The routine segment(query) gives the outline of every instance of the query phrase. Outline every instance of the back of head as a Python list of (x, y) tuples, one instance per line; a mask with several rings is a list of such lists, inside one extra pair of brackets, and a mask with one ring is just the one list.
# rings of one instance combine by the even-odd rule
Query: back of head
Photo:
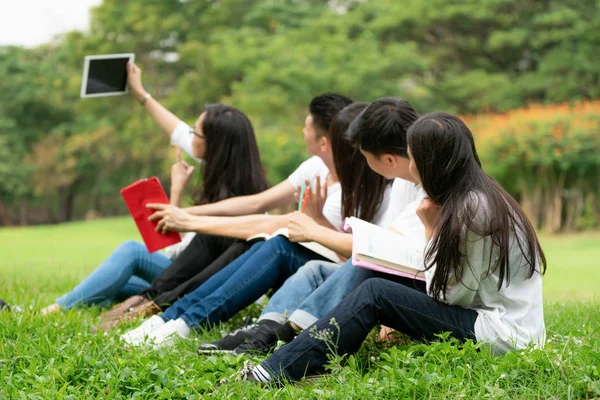
[(446, 113), (437, 112), (427, 114), (418, 119), (409, 129), (407, 134), (408, 144), (422, 181), (422, 185), (429, 198), (437, 204), (442, 205), (455, 194), (461, 194), (469, 191), (483, 173), (480, 160), (476, 150), (473, 135), (467, 126), (459, 118)]
[(351, 125), (348, 131), (349, 140), (356, 146), (363, 150), (378, 156), (384, 153), (388, 153), (408, 158), (407, 154), (406, 133), (408, 129), (419, 117), (419, 115), (409, 102), (395, 97), (384, 97), (377, 100), (370, 104)]
[(193, 200), (198, 204), (205, 204), (236, 196), (254, 194), (267, 189), (268, 185), (263, 168), (261, 164), (259, 152), (252, 124), (244, 113), (234, 107), (219, 104), (206, 106), (202, 129), (205, 139), (206, 147), (202, 186), (197, 189)]
[(498, 272), (498, 289), (510, 282), (510, 265), (511, 237), (515, 237), (528, 269), (527, 277), (531, 277), (537, 270), (538, 256), (543, 265), (542, 273), (545, 269), (545, 258), (533, 227), (517, 202), (495, 181), (482, 170), (471, 131), (457, 116), (439, 112), (424, 115), (410, 127), (407, 135), (409, 148), (423, 187), (430, 200), (441, 207), (436, 233), (426, 255), (427, 268), (437, 265), (429, 291), (439, 299), (446, 290), (450, 276), (459, 280), (463, 274), (463, 266), (474, 260), (466, 260), (466, 232), (472, 232), (478, 236), (489, 237), (493, 247), (497, 252), (493, 260), (481, 260), (477, 262), (494, 262), (489, 267), (489, 273)]
[(356, 216), (370, 222), (376, 214), (381, 203), (388, 182), (385, 178), (371, 170), (359, 149), (355, 147), (347, 140), (346, 131), (354, 119), (367, 107), (368, 103), (359, 102), (349, 105), (344, 108), (336, 115), (331, 123), (328, 135), (331, 142), (335, 169), (342, 188), (342, 217)]
[(329, 130), (330, 124), (337, 113), (345, 107), (354, 102), (350, 97), (335, 93), (326, 93), (315, 97), (311, 101), (309, 107), (309, 112), (313, 119), (313, 124), (317, 129), (317, 133), (321, 136), (326, 135)]

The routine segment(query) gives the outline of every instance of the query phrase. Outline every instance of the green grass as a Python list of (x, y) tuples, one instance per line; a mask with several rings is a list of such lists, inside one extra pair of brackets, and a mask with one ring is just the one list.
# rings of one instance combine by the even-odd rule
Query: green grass
[[(333, 374), (319, 381), (266, 389), (241, 381), (216, 387), (216, 382), (235, 373), (245, 359), (230, 357), (198, 357), (194, 351), (199, 343), (213, 339), (234, 326), (239, 319), (201, 334), (168, 350), (128, 350), (119, 344), (117, 331), (103, 335), (91, 335), (88, 328), (96, 322), (98, 308), (85, 308), (46, 317), (36, 312), (79, 281), (123, 240), (140, 237), (129, 217), (44, 227), (0, 229), (0, 297), (23, 308), (21, 313), (0, 313), (0, 399), (27, 398), (204, 398), (353, 398), (359, 399), (424, 398), (600, 398), (600, 290), (600, 233), (541, 237), (549, 261), (548, 272), (544, 279), (545, 315), (549, 341), (544, 350), (530, 350), (495, 358), (471, 344), (460, 346), (448, 339), (427, 345), (410, 343), (381, 351), (373, 341), (368, 341), (357, 355), (349, 359), (343, 369), (335, 361), (331, 366)], [(256, 314), (258, 310), (255, 306), (250, 312)]]

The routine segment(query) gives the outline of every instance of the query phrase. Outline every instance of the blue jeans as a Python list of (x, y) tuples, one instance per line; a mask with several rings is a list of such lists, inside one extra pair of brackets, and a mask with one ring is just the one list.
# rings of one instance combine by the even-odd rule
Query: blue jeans
[[(379, 278), (373, 278), (367, 280), (354, 290), (335, 308), (316, 322), (310, 329), (306, 329), (297, 337), (260, 364), (274, 379), (300, 380), (303, 376), (318, 373), (328, 361), (331, 343), (337, 344), (337, 355), (356, 353), (372, 328), (380, 323), (417, 339), (436, 340), (435, 334), (450, 332), (458, 340), (475, 339), (474, 326), (477, 315), (476, 311), (456, 306), (452, 306), (438, 302), (423, 292), (402, 284)], [(323, 340), (310, 336), (313, 329), (322, 332), (328, 329), (331, 335), (329, 344)]]
[(69, 309), (79, 305), (99, 304), (104, 302), (121, 300), (134, 295), (149, 287), (151, 281), (161, 273), (171, 264), (171, 260), (160, 252), (149, 253), (144, 245), (135, 241), (127, 241), (122, 244), (98, 267), (72, 290), (54, 301), (64, 309)]
[[(287, 321), (290, 314), (298, 309), (308, 299), (312, 300), (317, 304), (327, 303), (327, 297), (340, 297), (330, 292), (318, 291), (316, 290), (335, 272), (340, 269), (340, 265), (335, 263), (315, 260), (309, 262), (288, 279), (285, 282), (282, 287), (273, 294), (260, 316), (259, 321), (265, 319), (274, 321), (283, 324)], [(333, 290), (343, 289), (336, 286)], [(325, 299), (321, 298), (321, 295), (325, 295)]]
[(190, 327), (198, 327), (225, 321), (256, 300), (270, 289), (280, 286), (287, 278), (293, 274), (303, 265), (313, 259), (320, 259), (320, 256), (298, 244), (292, 243), (286, 238), (280, 235), (265, 242), (256, 243), (245, 253), (213, 276), (195, 290), (176, 302), (161, 315), (165, 321), (180, 318)]
[[(354, 288), (367, 279), (373, 276), (373, 272), (370, 270), (353, 266), (351, 259), (344, 264), (327, 277), (327, 275), (332, 269), (322, 269), (311, 263), (312, 270), (298, 276), (298, 280), (294, 280), (296, 285), (303, 288), (313, 286), (316, 288), (311, 293), (305, 292), (309, 294), (294, 308), (286, 308), (291, 313), (289, 320), (304, 330), (311, 325), (341, 302)], [(285, 285), (287, 294), (281, 294), (281, 297), (296, 297), (291, 293), (296, 290), (290, 281), (290, 285)], [(325, 280), (320, 285), (314, 285), (321, 279)], [(304, 280), (308, 281), (301, 284), (298, 281)], [(294, 307), (289, 304), (285, 307)], [(265, 314), (263, 318), (267, 318)], [(309, 282), (313, 280), (314, 283)]]

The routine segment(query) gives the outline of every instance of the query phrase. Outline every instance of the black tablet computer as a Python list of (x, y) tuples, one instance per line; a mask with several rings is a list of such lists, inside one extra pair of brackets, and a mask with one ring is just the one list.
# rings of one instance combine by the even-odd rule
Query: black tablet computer
[(134, 54), (130, 53), (118, 54), (102, 55), (86, 56), (84, 60), (84, 66), (80, 97), (83, 98), (122, 95), (128, 92), (127, 87), (127, 72), (126, 65), (128, 61), (134, 62)]

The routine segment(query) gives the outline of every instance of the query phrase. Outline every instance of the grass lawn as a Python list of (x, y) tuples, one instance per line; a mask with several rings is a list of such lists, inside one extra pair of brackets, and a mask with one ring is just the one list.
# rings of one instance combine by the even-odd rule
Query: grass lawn
[[(239, 316), (232, 322), (205, 332), (168, 350), (125, 349), (118, 341), (119, 332), (93, 335), (88, 332), (100, 310), (96, 308), (85, 308), (46, 317), (37, 312), (84, 277), (122, 241), (139, 237), (131, 220), (127, 217), (44, 227), (0, 229), (0, 297), (24, 310), (19, 313), (0, 312), (0, 399), (76, 398), (358, 398), (390, 399), (395, 398), (598, 398), (600, 392), (600, 232), (561, 236), (543, 236), (542, 241), (549, 263), (544, 288), (548, 342), (544, 350), (528, 350), (496, 358), (470, 344), (461, 346), (444, 339), (432, 344), (406, 344), (381, 351), (373, 341), (368, 341), (357, 355), (349, 359), (343, 369), (336, 360), (332, 363), (333, 374), (318, 381), (267, 389), (252, 384), (237, 382), (216, 387), (216, 382), (235, 373), (245, 360), (241, 357), (198, 357), (194, 351), (198, 344), (216, 338), (239, 323)], [(259, 309), (254, 305), (249, 312), (256, 315)]]

